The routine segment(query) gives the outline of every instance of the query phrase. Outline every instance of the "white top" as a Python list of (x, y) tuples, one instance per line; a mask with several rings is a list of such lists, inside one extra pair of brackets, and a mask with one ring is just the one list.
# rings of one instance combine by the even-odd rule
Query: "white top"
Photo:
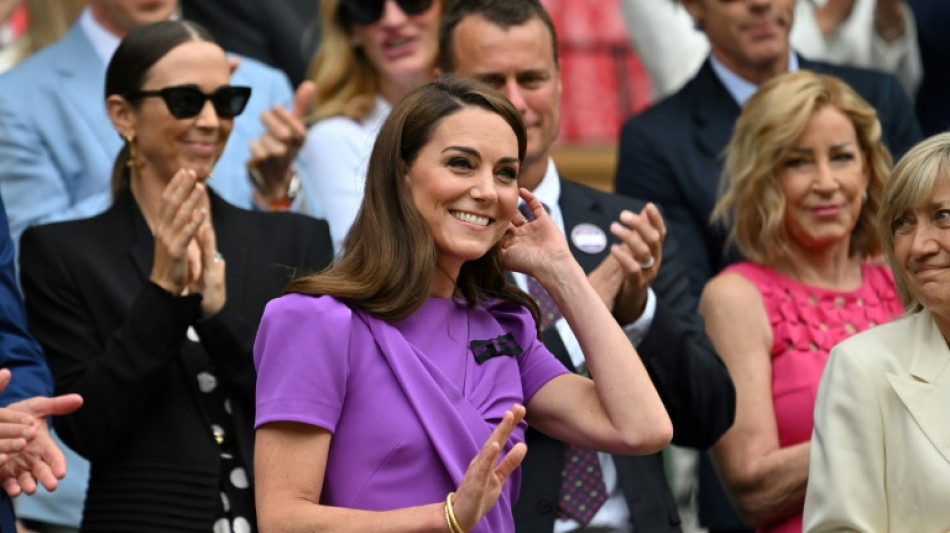
[[(819, 5), (823, 5), (827, 0), (799, 0), (796, 4), (790, 39), (792, 48), (807, 58), (858, 67), (880, 70), (896, 75), (910, 96), (914, 96), (923, 75), (914, 16), (905, 2), (903, 6), (905, 30), (904, 35), (893, 43), (887, 43), (874, 28), (874, 12), (875, 0), (856, 0), (850, 16), (834, 34), (825, 39), (817, 25), (816, 14)], [(654, 100), (658, 101), (679, 89), (694, 75), (711, 50), (705, 34), (696, 28), (691, 16), (680, 3), (668, 0), (622, 0), (624, 22), (633, 45), (644, 64), (653, 86)]]
[(328, 222), (335, 250), (339, 252), (345, 237), (354, 221), (363, 198), (368, 160), (381, 125), (391, 111), (391, 105), (377, 94), (375, 107), (364, 120), (358, 121), (342, 116), (328, 118), (317, 122), (310, 127), (301, 154), (306, 176), (316, 197), (323, 207), (324, 217)]
[[(617, 474), (611, 455), (599, 451), (598, 456), (601, 466), (608, 498), (591, 519), (587, 527), (608, 527), (620, 533), (630, 531), (630, 512), (619, 486)], [(544, 205), (549, 215), (562, 232), (566, 235), (563, 216), (559, 206), (559, 201), (561, 192), (559, 175), (553, 160), (549, 160), (545, 175), (533, 192)], [(656, 296), (651, 287), (648, 292), (646, 305), (642, 314), (635, 322), (624, 326), (625, 332), (632, 337), (635, 345), (639, 344), (648, 332), (655, 315), (656, 305)], [(577, 339), (564, 318), (560, 318), (554, 325), (569, 356), (576, 368), (586, 367), (586, 361)], [(563, 520), (559, 519), (555, 521), (554, 533), (566, 533), (580, 529), (582, 525), (573, 519)], [(526, 275), (514, 271), (513, 276), (518, 286), (527, 293), (528, 288)]]

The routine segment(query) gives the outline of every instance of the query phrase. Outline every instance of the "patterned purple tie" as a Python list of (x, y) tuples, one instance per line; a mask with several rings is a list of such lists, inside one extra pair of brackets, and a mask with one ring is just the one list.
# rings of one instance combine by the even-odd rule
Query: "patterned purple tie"
[[(607, 499), (607, 493), (597, 452), (567, 444), (564, 455), (564, 466), (561, 473), (562, 479), (558, 498), (557, 519), (573, 519), (585, 526)], [(535, 278), (527, 276), (528, 292), (540, 306), (542, 327), (545, 328), (555, 323), (562, 316), (549, 294)], [(529, 220), (534, 220), (534, 215), (527, 204), (521, 203), (518, 210)]]

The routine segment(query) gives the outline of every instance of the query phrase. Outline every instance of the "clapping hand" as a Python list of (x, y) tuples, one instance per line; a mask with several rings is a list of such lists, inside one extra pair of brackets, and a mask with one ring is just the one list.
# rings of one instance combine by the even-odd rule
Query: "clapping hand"
[(171, 293), (177, 295), (196, 293), (202, 294), (202, 316), (213, 316), (223, 307), (226, 300), (224, 260), (217, 250), (214, 230), (210, 217), (206, 185), (197, 180), (195, 172), (189, 169), (183, 169), (178, 171), (163, 191), (158, 219), (153, 230), (155, 242), (155, 253), (150, 279)]
[(616, 260), (622, 271), (622, 282), (613, 305), (609, 307), (620, 324), (628, 324), (633, 322), (641, 315), (646, 302), (648, 289), (655, 280), (662, 261), (662, 247), (667, 231), (660, 212), (654, 204), (648, 203), (639, 214), (624, 210), (621, 214), (620, 220), (611, 224), (610, 232), (622, 241), (612, 246), (610, 257)]

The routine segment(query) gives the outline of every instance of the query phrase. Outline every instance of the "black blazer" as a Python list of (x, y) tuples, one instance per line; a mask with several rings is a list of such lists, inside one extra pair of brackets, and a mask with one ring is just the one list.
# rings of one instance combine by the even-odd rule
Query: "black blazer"
[[(693, 79), (676, 93), (640, 115), (629, 120), (622, 129), (615, 185), (617, 193), (658, 203), (663, 208), (670, 230), (682, 247), (693, 293), (698, 298), (707, 281), (724, 267), (740, 258), (736, 252), (725, 252), (725, 232), (711, 226), (709, 220), (716, 201), (723, 160), (722, 154), (731, 137), (734, 124), (741, 109), (716, 75), (708, 59)], [(839, 77), (877, 109), (883, 128), (883, 140), (896, 158), (923, 138), (911, 104), (899, 82), (892, 76), (874, 71), (826, 64), (799, 58), (801, 68)]]
[[(230, 393), (237, 441), (245, 466), (252, 468), (255, 374), (251, 355), (256, 331), (266, 301), (278, 295), (292, 274), (321, 268), (331, 263), (332, 247), (326, 222), (298, 215), (251, 212), (234, 207), (211, 192), (211, 214), (219, 250), (226, 260), (227, 303), (220, 313), (206, 320), (199, 317), (200, 296), (176, 297), (147, 280), (153, 263), (154, 240), (131, 193), (125, 190), (107, 212), (92, 218), (35, 227), (24, 232), (21, 243), (21, 273), (30, 329), (43, 346), (58, 394), (77, 392), (85, 398), (85, 405), (72, 415), (56, 419), (55, 426), (66, 444), (91, 461), (91, 471), (82, 531), (211, 531), (219, 480), (219, 450), (210, 430), (210, 421), (199, 396), (196, 368), (210, 359), (220, 384)], [(188, 328), (193, 325), (201, 343), (185, 341)]]
[[(701, 448), (710, 447), (732, 424), (735, 407), (735, 391), (729, 374), (707, 339), (684, 273), (680, 249), (675, 240), (668, 235), (663, 246), (662, 264), (652, 287), (657, 297), (656, 313), (650, 329), (637, 350), (671, 418), (674, 429), (673, 442), (679, 445)], [(529, 428), (526, 437), (529, 452), (522, 464), (522, 487), (514, 512), (517, 532), (548, 533), (553, 532), (565, 444)], [(648, 456), (614, 456), (620, 486), (628, 504), (636, 532), (665, 532), (680, 531), (680, 519), (663, 470), (662, 457), (660, 453)], [(605, 193), (561, 179), (562, 188), (559, 202), (567, 234), (579, 223), (595, 224), (610, 237), (609, 226), (625, 208), (639, 213), (645, 203), (618, 195)], [(575, 369), (556, 329), (548, 328), (542, 333), (545, 344), (571, 371)], [(571, 241), (571, 251), (586, 272), (592, 272), (609, 253), (609, 248), (594, 254), (578, 250)]]

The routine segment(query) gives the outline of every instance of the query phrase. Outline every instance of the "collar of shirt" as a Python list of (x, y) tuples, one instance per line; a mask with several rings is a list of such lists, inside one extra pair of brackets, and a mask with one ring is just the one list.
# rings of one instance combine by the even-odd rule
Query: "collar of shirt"
[[(758, 86), (744, 79), (729, 69), (716, 58), (714, 54), (710, 54), (711, 67), (716, 75), (736, 102), (742, 107), (745, 103), (757, 90)], [(790, 50), (789, 55), (788, 72), (796, 72), (799, 68), (798, 56)]]
[[(97, 54), (106, 66), (110, 63), (111, 58), (122, 39), (113, 33), (95, 19), (91, 12), (91, 8), (87, 6), (83, 11), (79, 19), (79, 23), (83, 31), (91, 42)], [(175, 20), (179, 18), (178, 13), (172, 15), (171, 19)]]

